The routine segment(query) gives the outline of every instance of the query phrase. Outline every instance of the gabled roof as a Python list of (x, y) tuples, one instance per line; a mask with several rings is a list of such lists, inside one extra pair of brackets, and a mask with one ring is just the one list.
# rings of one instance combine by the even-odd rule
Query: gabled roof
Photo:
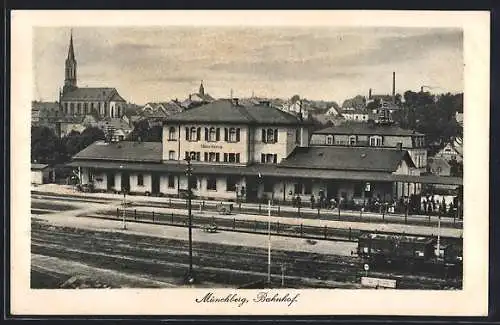
[(402, 160), (405, 160), (412, 168), (414, 165), (407, 151), (383, 148), (357, 147), (327, 147), (297, 147), (291, 154), (291, 155), (281, 162), (280, 166), (285, 167), (337, 170), (392, 172), (396, 171)]
[(76, 100), (89, 101), (108, 101), (112, 100), (119, 101), (125, 101), (118, 93), (115, 88), (94, 88), (84, 87), (82, 88), (77, 88), (71, 91), (64, 93), (62, 97), (62, 101)]
[(444, 168), (450, 168), (450, 164), (448, 163), (446, 159), (438, 157), (434, 157), (432, 158), (428, 158), (428, 164), (431, 168), (435, 168), (440, 167), (443, 169)]
[(344, 125), (334, 126), (319, 130), (314, 132), (314, 134), (336, 134), (351, 135), (349, 134), (358, 135), (381, 135), (406, 136), (412, 136), (414, 135), (423, 136), (423, 134), (415, 131), (401, 128), (397, 126), (391, 125), (379, 125), (371, 126), (367, 124), (346, 124)]
[(46, 164), (32, 163), (31, 166), (31, 170), (42, 170), (48, 167), (50, 165)]
[(270, 106), (260, 105), (249, 106), (237, 105), (228, 99), (222, 99), (197, 107), (185, 111), (174, 115), (167, 118), (167, 122), (208, 122), (219, 123), (260, 124), (275, 124), (292, 125), (302, 123), (297, 117)]
[(106, 143), (103, 141), (97, 141), (92, 144), (78, 153), (72, 158), (75, 160), (102, 160), (119, 161), (142, 162), (160, 162), (162, 158), (162, 142), (139, 142), (123, 141), (115, 143)]
[(112, 127), (115, 129), (122, 129), (127, 131), (131, 131), (132, 129), (127, 122), (122, 119), (116, 118), (110, 118), (112, 119), (102, 120), (97, 122), (97, 126), (100, 128)]

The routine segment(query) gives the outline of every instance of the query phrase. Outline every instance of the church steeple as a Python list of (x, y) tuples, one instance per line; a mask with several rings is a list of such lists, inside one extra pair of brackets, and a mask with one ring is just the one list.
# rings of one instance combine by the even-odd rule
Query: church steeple
[(71, 29), (70, 41), (69, 45), (68, 54), (65, 63), (65, 78), (63, 90), (63, 94), (74, 89), (77, 88), (77, 64), (74, 53), (73, 42), (72, 31)]
[(201, 80), (200, 88), (199, 89), (199, 93), (200, 95), (204, 95), (204, 91), (203, 80)]

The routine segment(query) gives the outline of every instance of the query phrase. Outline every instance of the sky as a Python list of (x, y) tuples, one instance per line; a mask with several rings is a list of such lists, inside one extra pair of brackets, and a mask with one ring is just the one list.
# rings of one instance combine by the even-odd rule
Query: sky
[[(72, 29), (79, 87), (115, 87), (126, 100), (137, 104), (174, 99), (184, 100), (191, 93), (197, 92), (200, 82), (204, 82), (205, 92), (216, 98), (229, 97), (232, 89), (234, 97), (248, 97), (252, 96), (287, 99), (296, 94), (303, 98), (341, 102), (358, 94), (367, 96), (369, 89), (375, 94), (390, 94), (392, 90), (392, 72), (396, 72), (396, 92), (403, 93), (407, 90), (419, 91), (422, 85), (430, 86), (434, 93), (463, 92), (463, 34), (461, 29), (441, 28), (321, 27), (208, 27), (161, 26), (157, 27), (80, 27)], [(64, 62), (67, 55), (71, 27), (35, 27), (33, 43), (33, 65), (34, 73), (33, 96), (35, 100), (53, 101), (58, 99), (58, 93), (64, 82)]]

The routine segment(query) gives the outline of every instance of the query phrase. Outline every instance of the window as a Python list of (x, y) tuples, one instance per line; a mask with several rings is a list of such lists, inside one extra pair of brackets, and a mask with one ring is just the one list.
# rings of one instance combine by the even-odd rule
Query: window
[(200, 152), (196, 152), (193, 151), (189, 152), (189, 155), (191, 159), (192, 160), (197, 161), (201, 161), (200, 156)]
[(84, 103), (84, 114), (87, 114), (88, 112), (88, 103)]
[(175, 155), (175, 151), (171, 150), (170, 149), (168, 159), (170, 160), (174, 160), (176, 159)]
[(278, 140), (278, 129), (274, 129), (268, 128), (270, 129), (262, 129), (262, 142), (265, 143), (276, 143)]
[(94, 109), (94, 103), (92, 103), (94, 102), (90, 103), (90, 108), (92, 112)]
[(275, 165), (277, 162), (277, 154), (261, 154), (261, 163), (272, 164), (274, 163)]
[(70, 103), (70, 113), (73, 114), (74, 114), (74, 103)]
[(144, 178), (142, 174), (138, 174), (137, 177), (137, 185), (140, 186), (144, 186)]
[(190, 132), (189, 140), (192, 141), (196, 141), (198, 140), (198, 136), (196, 135), (198, 135), (197, 128), (193, 127), (191, 127)]
[(236, 184), (237, 182), (235, 177), (227, 177), (226, 180), (226, 191), (232, 192), (236, 191)]
[(353, 193), (355, 197), (361, 197), (362, 195), (363, 190), (364, 192), (365, 187), (363, 183), (357, 183), (355, 184), (354, 185), (354, 193)]
[(225, 128), (224, 131), (225, 132), (224, 136), (224, 140), (227, 142), (239, 142), (240, 140), (240, 128)]
[(204, 160), (208, 162), (219, 162), (220, 155), (219, 153), (211, 152), (205, 152), (204, 157), (205, 158)]
[(176, 131), (175, 127), (170, 127), (168, 133), (168, 141), (175, 141), (176, 139)]
[(382, 137), (378, 136), (374, 136), (370, 137), (370, 146), (382, 146)]
[(81, 114), (81, 103), (77, 103), (77, 114)]
[(350, 136), (349, 139), (349, 145), (353, 146), (356, 145), (356, 136)]
[(175, 179), (174, 175), (169, 175), (168, 178), (168, 188), (175, 188)]
[(332, 145), (333, 143), (333, 137), (332, 135), (328, 135), (326, 138), (326, 144), (328, 145)]
[(207, 190), (211, 190), (216, 191), (217, 189), (217, 182), (215, 177), (208, 177), (207, 180)]
[(218, 141), (215, 139), (217, 139), (216, 134), (217, 134), (216, 129), (217, 128), (211, 127), (209, 130), (208, 139), (205, 140), (212, 142)]
[(224, 162), (235, 163), (239, 163), (240, 161), (240, 154), (238, 153), (224, 153)]
[(68, 114), (68, 103), (64, 103), (64, 110), (65, 114)]

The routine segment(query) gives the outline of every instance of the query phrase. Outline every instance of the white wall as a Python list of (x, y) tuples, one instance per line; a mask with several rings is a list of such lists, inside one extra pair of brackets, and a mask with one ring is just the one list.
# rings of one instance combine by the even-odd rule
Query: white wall
[[(130, 175), (130, 192), (137, 193), (143, 193), (147, 192), (151, 193), (152, 189), (152, 178), (150, 173), (131, 172)], [(142, 186), (137, 183), (139, 174), (143, 174), (143, 184)]]
[(43, 184), (43, 172), (40, 170), (32, 170), (31, 173), (31, 183), (34, 184)]

